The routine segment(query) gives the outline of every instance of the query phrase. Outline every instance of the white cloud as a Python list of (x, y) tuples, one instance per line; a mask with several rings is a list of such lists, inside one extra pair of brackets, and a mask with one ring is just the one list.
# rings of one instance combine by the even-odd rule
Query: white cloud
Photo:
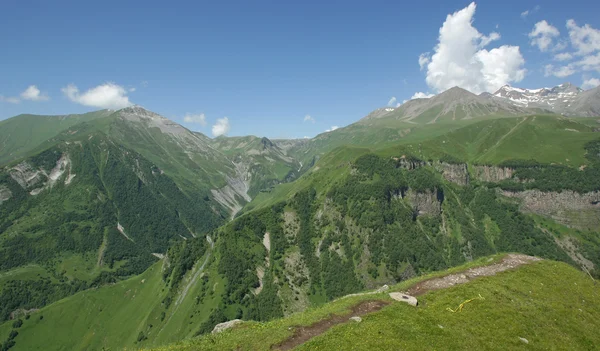
[(332, 127), (326, 130), (325, 132), (330, 132), (334, 131), (340, 127), (336, 126), (332, 126)]
[(212, 132), (213, 136), (218, 137), (218, 136), (226, 134), (230, 129), (230, 123), (228, 117), (223, 117), (225, 118), (221, 118), (217, 119), (216, 123), (212, 126)]
[(539, 11), (541, 7), (538, 5), (536, 5), (532, 10), (528, 10), (521, 12), (520, 16), (522, 17), (520, 18), (526, 19), (528, 15), (533, 14)]
[(5, 102), (9, 103), (16, 104), (20, 103), (20, 99), (16, 97), (6, 97), (2, 95), (0, 95), (0, 102)]
[(308, 114), (306, 115), (305, 116), (303, 120), (305, 122), (310, 122), (315, 123), (315, 119), (309, 115)]
[[(408, 101), (414, 99), (430, 98), (436, 95), (434, 94), (421, 92), (417, 92), (413, 94), (410, 99), (404, 100), (403, 100), (402, 104), (406, 103)], [(399, 107), (401, 104), (398, 104)]]
[(388, 106), (394, 106), (397, 102), (397, 98), (395, 97), (391, 97), (388, 102), (387, 105)]
[(37, 87), (36, 85), (31, 85), (24, 91), (20, 94), (21, 98), (21, 99), (25, 100), (38, 101), (45, 101), (49, 100), (49, 97), (45, 94), (41, 93), (41, 92)]
[(589, 78), (591, 79), (584, 80), (583, 84), (581, 86), (582, 89), (591, 89), (600, 86), (600, 79), (594, 78)]
[(559, 78), (563, 78), (571, 75), (575, 73), (576, 72), (574, 68), (571, 64), (569, 65), (556, 68), (551, 64), (549, 64), (544, 67), (544, 74), (547, 78), (549, 76), (554, 76)]
[(434, 96), (435, 96), (435, 94), (420, 92), (416, 92), (410, 99), (425, 98), (430, 98)]
[(594, 55), (589, 55), (574, 63), (574, 64), (582, 69), (582, 70), (587, 71), (592, 71), (592, 70), (600, 72), (600, 53), (598, 53)]
[(592, 28), (589, 24), (579, 27), (573, 19), (568, 19), (566, 26), (569, 31), (569, 36), (571, 41), (571, 45), (577, 50), (577, 54), (582, 55), (589, 54), (595, 51), (600, 50), (600, 30)]
[(559, 61), (567, 61), (572, 59), (573, 58), (572, 54), (565, 52), (566, 53), (561, 53), (557, 54), (554, 56), (554, 60)]
[(435, 92), (440, 92), (455, 86), (459, 86), (475, 93), (480, 93), (484, 91), (495, 91), (500, 87), (511, 82), (520, 82), (525, 76), (526, 71), (523, 67), (525, 61), (522, 56), (518, 46), (500, 46), (489, 51), (483, 48), (491, 42), (500, 38), (499, 34), (494, 32), (487, 36), (482, 34), (472, 25), (476, 7), (474, 2), (467, 7), (448, 16), (439, 31), (439, 38), (430, 61), (427, 65), (427, 74), (426, 81), (429, 87)]
[(207, 124), (205, 115), (204, 113), (196, 114), (186, 113), (184, 117), (184, 122), (189, 123), (199, 124), (203, 126)]
[(532, 31), (528, 35), (531, 40), (531, 46), (537, 46), (541, 52), (547, 51), (552, 48), (552, 43), (554, 39), (560, 35), (559, 30), (555, 27), (549, 24), (545, 19), (536, 23)]
[(49, 100), (48, 94), (43, 93), (38, 89), (36, 85), (31, 85), (21, 93), (19, 97), (11, 96), (13, 97), (6, 97), (0, 94), (0, 102), (5, 102), (15, 104), (19, 104), (22, 100), (39, 101), (45, 101)]
[(126, 89), (113, 83), (106, 83), (90, 89), (81, 94), (79, 90), (74, 84), (70, 84), (62, 89), (63, 94), (72, 101), (82, 105), (107, 109), (119, 109), (133, 105), (128, 98)]
[(430, 54), (429, 52), (425, 53), (422, 53), (419, 57), (418, 61), (420, 68), (420, 70), (423, 70), (429, 63), (431, 61)]

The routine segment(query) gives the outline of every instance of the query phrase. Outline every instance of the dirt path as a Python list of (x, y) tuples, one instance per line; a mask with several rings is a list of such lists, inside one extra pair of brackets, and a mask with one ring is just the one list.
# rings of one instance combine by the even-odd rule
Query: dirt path
[(341, 315), (334, 315), (309, 326), (296, 328), (294, 335), (285, 340), (281, 343), (272, 347), (273, 350), (290, 350), (319, 335), (327, 331), (333, 326), (347, 322), (350, 317), (357, 316), (361, 316), (371, 312), (377, 311), (391, 303), (387, 301), (377, 300), (372, 300), (370, 301), (364, 301), (353, 307), (350, 313), (348, 313)]
[(486, 266), (471, 268), (463, 272), (452, 274), (438, 278), (433, 278), (420, 282), (408, 289), (407, 293), (408, 295), (417, 296), (422, 295), (430, 291), (443, 289), (457, 285), (466, 283), (476, 278), (484, 276), (492, 276), (496, 274), (522, 265), (541, 260), (540, 258), (519, 254), (509, 254), (497, 263)]
[[(422, 295), (430, 291), (438, 290), (466, 283), (479, 277), (492, 276), (498, 273), (526, 264), (542, 260), (540, 258), (519, 254), (509, 254), (499, 262), (486, 266), (471, 268), (462, 272), (447, 275), (442, 277), (425, 280), (416, 284), (408, 289), (407, 294), (414, 296)], [(353, 316), (361, 316), (381, 309), (392, 302), (379, 300), (368, 300), (360, 303), (352, 308), (351, 312), (343, 315), (334, 315), (308, 326), (297, 327), (292, 336), (280, 343), (271, 347), (272, 350), (290, 350), (302, 344), (311, 339), (324, 333), (331, 328), (336, 325), (348, 322), (349, 318)]]

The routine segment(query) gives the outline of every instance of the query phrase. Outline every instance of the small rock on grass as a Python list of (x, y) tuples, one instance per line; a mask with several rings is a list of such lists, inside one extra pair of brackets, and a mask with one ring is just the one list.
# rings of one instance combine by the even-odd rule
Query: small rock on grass
[(242, 323), (242, 320), (240, 319), (235, 319), (230, 321), (218, 324), (215, 326), (212, 332), (214, 334), (219, 333), (223, 331), (231, 328), (238, 324)]
[(362, 320), (363, 319), (359, 316), (354, 316), (349, 319), (358, 323), (360, 323)]
[(416, 298), (412, 296), (398, 292), (393, 292), (388, 295), (393, 299), (397, 301), (404, 302), (412, 306), (417, 306), (418, 302)]
[(519, 340), (522, 342), (526, 344), (529, 344), (529, 341), (527, 339), (520, 337), (519, 336)]

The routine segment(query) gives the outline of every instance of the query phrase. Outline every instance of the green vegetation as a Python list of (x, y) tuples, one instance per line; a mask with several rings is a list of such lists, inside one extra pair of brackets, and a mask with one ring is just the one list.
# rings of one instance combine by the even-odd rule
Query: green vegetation
[[(583, 267), (593, 276), (600, 275), (600, 241), (594, 228), (584, 231), (568, 228), (549, 218), (524, 214), (515, 199), (502, 197), (502, 190), (574, 191), (581, 193), (600, 190), (600, 139), (590, 124), (554, 116), (494, 117), (455, 121), (445, 118), (430, 124), (438, 112), (430, 111), (411, 123), (394, 119), (368, 120), (310, 140), (281, 146), (265, 138), (248, 137), (208, 139), (149, 112), (133, 110), (90, 118), (81, 123), (53, 129), (45, 141), (40, 133), (15, 149), (0, 172), (0, 317), (0, 342), (16, 349), (107, 349), (155, 347), (210, 333), (216, 324), (238, 318), (247, 321), (242, 328), (217, 336), (202, 336), (181, 347), (263, 349), (290, 336), (289, 326), (306, 325), (372, 296), (334, 300), (345, 295), (391, 283), (401, 290), (416, 278), (502, 252), (520, 252)], [(466, 286), (426, 295), (418, 314), (403, 306), (389, 306), (359, 324), (343, 325), (330, 331), (339, 341), (317, 338), (303, 347), (362, 348), (367, 340), (383, 348), (415, 348), (419, 344), (441, 349), (448, 341), (447, 330), (463, 337), (457, 326), (466, 321), (440, 312), (476, 293)], [(536, 315), (532, 308), (555, 307), (556, 300), (548, 297), (557, 287), (538, 289), (535, 302), (520, 290), (556, 277), (549, 267), (584, 284), (579, 273), (561, 263), (543, 262), (509, 274), (477, 281), (490, 303), (487, 314), (504, 323), (524, 322), (519, 318), (496, 316), (513, 311), (507, 302), (510, 292), (532, 321), (559, 316), (545, 310)], [(496, 343), (510, 348), (513, 332), (543, 346), (527, 325), (507, 332), (480, 338), (480, 349)], [(478, 173), (485, 164), (494, 172), (510, 168), (510, 175), (489, 183)], [(466, 330), (476, 334), (495, 326), (478, 314)], [(239, 187), (232, 196), (233, 207), (216, 201), (219, 188), (226, 194), (238, 182)], [(230, 223), (224, 221), (247, 200), (246, 194), (254, 198)], [(389, 327), (390, 318), (404, 314), (406, 319)], [(421, 331), (433, 335), (429, 344), (421, 339)], [(393, 333), (410, 335), (404, 339), (390, 337)], [(376, 330), (387, 337), (377, 342)], [(564, 326), (555, 321), (548, 330)], [(461, 349), (459, 341), (447, 344)], [(268, 342), (258, 344), (260, 335)]]
[[(415, 308), (402, 303), (393, 303), (380, 311), (364, 316), (361, 323), (350, 322), (339, 325), (304, 344), (298, 349), (406, 349), (410, 350), (433, 349), (512, 349), (524, 347), (533, 347), (537, 349), (590, 349), (600, 342), (596, 330), (599, 326), (600, 302), (595, 283), (584, 274), (565, 264), (548, 261), (541, 261), (490, 277), (480, 278), (469, 283), (429, 293), (419, 298), (419, 307)], [(354, 297), (336, 301), (300, 314), (266, 323), (248, 322), (239, 327), (217, 335), (209, 335), (159, 348), (156, 350), (267, 350), (292, 335), (294, 327), (312, 324), (330, 315), (347, 313), (349, 308), (364, 299), (388, 299), (385, 294)], [(450, 313), (447, 308), (454, 308), (464, 301), (481, 294), (485, 299), (470, 303), (459, 313)], [(393, 291), (404, 290), (423, 277), (391, 287)], [(525, 338), (529, 345), (518, 339)]]

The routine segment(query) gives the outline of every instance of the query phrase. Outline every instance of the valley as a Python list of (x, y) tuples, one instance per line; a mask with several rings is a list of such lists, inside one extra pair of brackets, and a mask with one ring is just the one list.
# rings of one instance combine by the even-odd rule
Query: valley
[[(435, 96), (411, 100), (395, 108), (381, 108), (353, 124), (306, 139), (289, 140), (252, 136), (210, 138), (139, 106), (68, 116), (19, 116), (0, 122), (0, 247), (0, 343), (13, 342), (13, 350), (52, 349), (268, 349), (291, 335), (291, 326), (310, 325), (332, 312), (339, 313), (366, 299), (387, 299), (381, 294), (341, 297), (389, 285), (393, 291), (404, 291), (421, 279), (497, 259), (506, 253), (520, 253), (544, 260), (461, 286), (424, 295), (424, 316), (395, 303), (364, 317), (360, 324), (343, 324), (298, 346), (302, 349), (376, 345), (411, 349), (425, 341), (414, 330), (424, 328), (434, 349), (449, 342), (449, 336), (495, 326), (486, 315), (498, 317), (498, 322), (521, 325), (505, 337), (490, 335), (477, 341), (483, 349), (492, 342), (510, 347), (536, 323), (559, 315), (559, 311), (534, 312), (560, 303), (552, 296), (563, 288), (556, 281), (565, 279), (582, 288), (568, 287), (560, 296), (580, 293), (595, 304), (586, 313), (586, 328), (593, 328), (598, 296), (590, 277), (600, 278), (600, 122), (593, 98), (600, 87), (586, 91), (565, 84), (552, 89), (529, 91), (504, 86), (497, 94), (474, 94), (456, 87)], [(470, 319), (451, 319), (441, 311), (476, 293), (485, 294), (484, 309)], [(566, 317), (527, 339), (543, 347), (560, 341), (548, 331), (578, 322), (574, 314), (559, 309)], [(217, 323), (241, 319), (242, 326), (214, 337), (210, 334)], [(571, 92), (573, 109), (565, 105), (553, 110), (547, 99)], [(516, 317), (511, 301), (526, 306), (531, 321)], [(401, 332), (411, 340), (377, 339), (376, 330), (387, 334)], [(398, 328), (390, 327), (389, 318), (398, 313), (407, 317)], [(595, 337), (587, 337), (569, 341), (584, 345)], [(526, 295), (528, 289), (538, 294), (535, 302)], [(357, 334), (366, 335), (367, 343), (357, 342)], [(469, 326), (461, 332), (455, 327), (462, 322)], [(264, 345), (254, 333), (269, 340)], [(463, 340), (451, 344), (463, 348)]]

